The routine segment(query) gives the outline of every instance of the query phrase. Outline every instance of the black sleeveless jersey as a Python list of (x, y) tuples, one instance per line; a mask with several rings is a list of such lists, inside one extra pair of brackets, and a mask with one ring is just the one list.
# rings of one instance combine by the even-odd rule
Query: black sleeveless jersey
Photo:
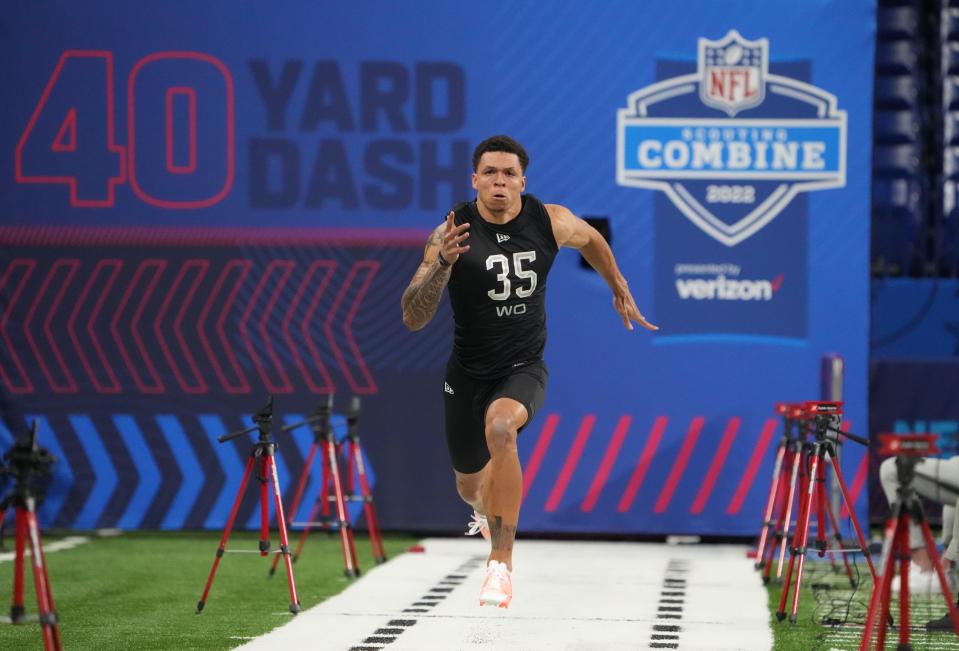
[(546, 344), (546, 322), (545, 305), (546, 279), (558, 249), (545, 205), (531, 195), (522, 195), (522, 208), (519, 215), (508, 223), (500, 225), (487, 222), (480, 216), (474, 200), (454, 207), (454, 224), (470, 223), (468, 242), (470, 248), (453, 266), (448, 286), (454, 319), (454, 358), (468, 374), (478, 379), (494, 379), (508, 374), (510, 369), (541, 359)]

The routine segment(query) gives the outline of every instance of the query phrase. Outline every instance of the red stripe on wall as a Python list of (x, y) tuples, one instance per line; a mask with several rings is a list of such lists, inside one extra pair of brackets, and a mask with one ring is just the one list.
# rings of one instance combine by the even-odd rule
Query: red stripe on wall
[(200, 227), (178, 226), (163, 227), (131, 226), (4, 226), (0, 227), (0, 244), (18, 246), (50, 245), (81, 246), (234, 246), (254, 245), (305, 246), (321, 245), (342, 246), (422, 247), (430, 233), (428, 229), (409, 228), (337, 227)]
[(625, 512), (629, 510), (641, 486), (648, 468), (651, 463), (668, 421), (666, 416), (657, 417), (634, 471), (620, 500), (617, 507), (617, 512)]
[(619, 454), (620, 449), (631, 424), (631, 415), (623, 415), (617, 424), (600, 466), (591, 484), (586, 497), (583, 501), (580, 508), (584, 512), (589, 512), (593, 510), (610, 472)]
[(698, 416), (692, 420), (679, 454), (667, 479), (666, 483), (655, 504), (654, 509), (655, 513), (662, 513), (667, 509), (693, 450), (704, 423), (704, 417)]
[(583, 418), (579, 429), (556, 482), (553, 487), (545, 506), (546, 512), (553, 512), (558, 507), (570, 479), (578, 463), (595, 421), (595, 415), (589, 414)]
[(741, 423), (741, 418), (735, 416), (729, 420), (712, 463), (700, 488), (695, 498), (690, 513), (697, 514), (701, 513), (713, 490), (717, 478), (723, 466)]
[(557, 427), (560, 417), (556, 414), (550, 414), (547, 418), (530, 458), (527, 463), (523, 473), (523, 497), (525, 500), (526, 495), (536, 476), (544, 456), (551, 442), (552, 437)]
[(726, 510), (727, 515), (734, 515), (738, 513), (751, 487), (756, 474), (764, 456), (772, 436), (778, 425), (779, 419), (771, 418), (766, 421), (757, 444), (735, 493)]

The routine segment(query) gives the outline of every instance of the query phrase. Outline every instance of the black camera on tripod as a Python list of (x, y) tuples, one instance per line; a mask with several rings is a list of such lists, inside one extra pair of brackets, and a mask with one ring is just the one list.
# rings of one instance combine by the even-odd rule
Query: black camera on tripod
[(0, 467), (0, 478), (11, 478), (14, 483), (14, 493), (23, 492), (29, 492), (35, 497), (39, 498), (45, 492), (47, 481), (51, 473), (51, 466), (57, 460), (48, 450), (40, 446), (37, 441), (37, 424), (34, 420), (28, 434), (16, 440), (10, 449), (3, 454), (3, 463)]
[(804, 409), (807, 418), (813, 421), (816, 439), (820, 441), (829, 441), (835, 444), (842, 444), (841, 436), (865, 446), (869, 445), (869, 440), (841, 429), (843, 410), (843, 402), (831, 401), (805, 401)]

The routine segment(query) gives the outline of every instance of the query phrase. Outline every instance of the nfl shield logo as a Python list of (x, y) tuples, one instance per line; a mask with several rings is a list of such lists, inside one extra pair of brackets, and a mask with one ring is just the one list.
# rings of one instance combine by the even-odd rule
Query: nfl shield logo
[(698, 47), (698, 70), (700, 81), (700, 97), (705, 104), (724, 111), (731, 117), (740, 111), (760, 104), (764, 98), (767, 73), (768, 40), (764, 38), (753, 41), (746, 40), (736, 30), (732, 30), (725, 37), (715, 42), (700, 37)]
[[(710, 237), (731, 248), (757, 233), (786, 208), (797, 194), (845, 186), (846, 112), (838, 108), (835, 95), (803, 81), (768, 70), (768, 39), (747, 40), (733, 29), (717, 41), (699, 37), (696, 64), (675, 68), (683, 73), (663, 79), (628, 94), (627, 107), (618, 111), (617, 158), (617, 184), (663, 191), (680, 212)], [(765, 106), (766, 89), (776, 100), (774, 108)]]

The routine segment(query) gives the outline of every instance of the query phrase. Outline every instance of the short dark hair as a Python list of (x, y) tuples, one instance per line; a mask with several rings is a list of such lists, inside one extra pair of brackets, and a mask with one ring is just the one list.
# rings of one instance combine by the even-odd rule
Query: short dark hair
[(474, 150), (472, 160), (474, 172), (478, 170), (478, 164), (483, 154), (489, 152), (503, 152), (515, 154), (518, 156), (522, 172), (524, 175), (529, 162), (529, 157), (526, 151), (522, 145), (511, 137), (502, 134), (492, 136), (479, 143)]

